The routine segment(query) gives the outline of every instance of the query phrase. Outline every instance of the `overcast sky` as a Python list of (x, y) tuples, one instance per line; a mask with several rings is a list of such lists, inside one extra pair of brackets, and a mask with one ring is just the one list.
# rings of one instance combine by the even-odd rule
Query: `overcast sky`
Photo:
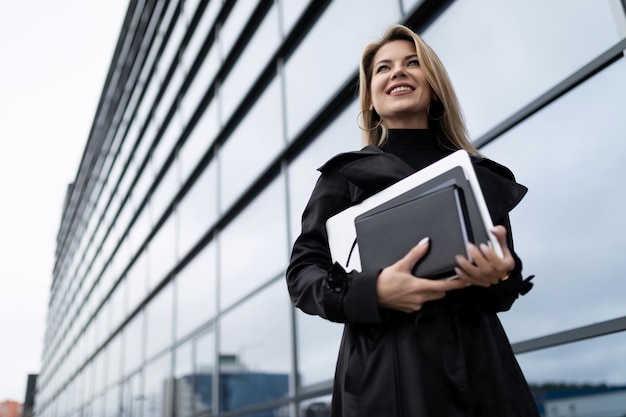
[(0, 206), (0, 399), (24, 400), (27, 376), (40, 370), (46, 312), (56, 244), (55, 240), (60, 222), (62, 205), (67, 184), (74, 180), (127, 7), (129, 0), (105, 0), (91, 1), (69, 0), (0, 0), (0, 162), (0, 187), (2, 199)]

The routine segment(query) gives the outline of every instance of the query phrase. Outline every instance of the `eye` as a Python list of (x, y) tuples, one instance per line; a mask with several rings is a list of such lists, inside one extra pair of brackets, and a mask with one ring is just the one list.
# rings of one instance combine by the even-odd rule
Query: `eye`
[(419, 67), (419, 61), (416, 59), (408, 61), (407, 66), (412, 67)]
[(389, 66), (385, 64), (380, 64), (376, 69), (376, 73), (379, 73), (383, 71), (387, 71), (389, 68)]

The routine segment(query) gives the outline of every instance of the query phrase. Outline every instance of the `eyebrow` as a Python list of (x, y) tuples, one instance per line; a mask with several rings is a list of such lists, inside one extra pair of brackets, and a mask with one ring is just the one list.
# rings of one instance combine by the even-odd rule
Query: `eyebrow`
[[(391, 62), (391, 59), (383, 59), (378, 61), (373, 65), (376, 66), (382, 63), (387, 63)], [(413, 58), (417, 58), (417, 54), (411, 54), (404, 57), (404, 60), (407, 60)]]

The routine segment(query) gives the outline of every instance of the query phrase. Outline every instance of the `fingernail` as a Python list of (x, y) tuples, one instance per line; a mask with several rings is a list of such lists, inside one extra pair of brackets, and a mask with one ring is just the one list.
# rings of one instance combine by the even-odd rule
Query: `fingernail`
[(487, 251), (489, 247), (485, 243), (481, 243), (480, 246), (481, 251), (485, 252), (486, 251)]
[(422, 247), (428, 244), (430, 239), (429, 237), (425, 237), (419, 241), (418, 246)]

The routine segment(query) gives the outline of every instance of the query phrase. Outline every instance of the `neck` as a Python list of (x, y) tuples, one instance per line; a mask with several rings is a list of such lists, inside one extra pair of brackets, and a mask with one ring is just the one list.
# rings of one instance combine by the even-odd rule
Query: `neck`
[(388, 129), (429, 129), (429, 121), (428, 117), (426, 113), (421, 113), (416, 117), (407, 118), (401, 117), (393, 118), (385, 117), (383, 121), (385, 125)]

